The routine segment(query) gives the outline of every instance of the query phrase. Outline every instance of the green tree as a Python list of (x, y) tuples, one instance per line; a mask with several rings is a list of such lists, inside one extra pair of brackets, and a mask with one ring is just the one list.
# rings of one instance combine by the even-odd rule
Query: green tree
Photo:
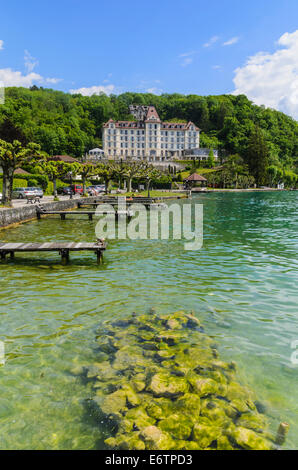
[(212, 149), (211, 149), (208, 156), (207, 163), (207, 164), (209, 168), (213, 168), (215, 164), (215, 162), (214, 153)]
[(14, 171), (18, 168), (34, 159), (42, 159), (46, 157), (40, 151), (40, 146), (30, 142), (25, 148), (19, 141), (15, 140), (12, 143), (0, 140), (0, 166), (2, 167), (3, 175), (2, 204), (11, 204), (13, 185)]
[(70, 173), (76, 174), (79, 170), (78, 164), (71, 164), (60, 161), (47, 160), (41, 163), (38, 168), (41, 174), (46, 174), (53, 183), (53, 189), (54, 197), (57, 197), (57, 179), (63, 178), (67, 177)]
[(84, 163), (80, 165), (79, 171), (82, 177), (83, 189), (83, 193), (85, 196), (86, 192), (86, 181), (88, 177), (91, 177), (96, 175), (97, 173), (96, 167), (94, 164), (90, 163)]
[(264, 184), (266, 180), (266, 171), (268, 166), (269, 160), (269, 150), (267, 145), (262, 131), (259, 127), (255, 126), (251, 133), (245, 153), (245, 157), (251, 173), (254, 177), (258, 185)]

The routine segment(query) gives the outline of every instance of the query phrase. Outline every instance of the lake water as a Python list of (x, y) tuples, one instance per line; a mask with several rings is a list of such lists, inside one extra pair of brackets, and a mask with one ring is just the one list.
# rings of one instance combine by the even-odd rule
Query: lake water
[[(240, 380), (256, 392), (259, 401), (266, 405), (271, 427), (275, 431), (280, 421), (288, 421), (291, 427), (285, 448), (298, 448), (298, 366), (291, 363), (291, 342), (298, 339), (297, 285), (298, 281), (297, 192), (254, 192), (250, 193), (218, 193), (197, 195), (191, 202), (204, 203), (204, 247), (198, 251), (184, 251), (182, 241), (113, 241), (109, 243), (104, 266), (97, 266), (94, 253), (71, 254), (71, 264), (62, 267), (59, 254), (16, 254), (16, 258), (1, 265), (0, 318), (0, 340), (5, 342), (6, 364), (0, 368), (0, 449), (102, 449), (104, 436), (101, 424), (86, 405), (86, 400), (93, 395), (91, 383), (84, 383), (71, 372), (75, 367), (96, 362), (95, 330), (102, 320), (124, 316), (135, 311), (139, 313), (152, 307), (163, 314), (179, 310), (194, 311), (205, 327), (205, 331), (216, 339), (222, 358), (237, 361)], [(96, 222), (89, 222), (85, 216), (64, 221), (53, 217), (0, 231), (0, 240), (6, 242), (93, 241)]]

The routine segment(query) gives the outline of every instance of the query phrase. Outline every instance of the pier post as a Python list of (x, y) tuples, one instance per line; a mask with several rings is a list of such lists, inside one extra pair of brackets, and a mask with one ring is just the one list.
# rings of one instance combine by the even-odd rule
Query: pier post
[(60, 214), (61, 218), (61, 220), (66, 220), (66, 214)]
[(67, 249), (62, 249), (60, 252), (62, 259), (62, 263), (65, 264), (69, 262), (69, 250)]
[(5, 251), (1, 251), (0, 253), (1, 257), (1, 260), (5, 260), (6, 258), (6, 252)]
[(103, 258), (102, 251), (100, 250), (96, 250), (97, 259), (97, 263), (100, 264), (102, 264), (103, 260)]
[(89, 213), (88, 216), (90, 221), (91, 220), (92, 222), (93, 218), (93, 214)]
[(14, 253), (12, 250), (10, 253), (10, 258), (13, 259), (14, 259)]

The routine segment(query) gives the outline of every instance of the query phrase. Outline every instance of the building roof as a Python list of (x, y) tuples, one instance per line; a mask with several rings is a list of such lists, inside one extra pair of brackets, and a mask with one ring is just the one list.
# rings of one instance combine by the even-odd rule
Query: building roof
[(151, 121), (157, 122), (161, 122), (158, 114), (155, 107), (153, 106), (149, 106), (145, 122), (153, 122)]
[(99, 148), (95, 148), (93, 149), (92, 149), (88, 152), (104, 152), (104, 150)]
[(161, 129), (164, 130), (170, 129), (175, 130), (188, 130), (191, 125), (194, 126), (196, 131), (201, 131), (194, 123), (190, 121), (187, 123), (162, 122), (161, 121), (156, 109), (154, 106), (142, 107), (147, 110), (145, 119), (141, 121), (115, 121), (111, 119), (106, 123), (102, 126), (105, 128), (109, 127), (109, 124), (112, 123), (114, 124), (116, 128), (120, 128), (129, 129), (129, 128), (144, 129), (146, 123), (161, 123)]
[(30, 173), (20, 168), (18, 168), (14, 171), (14, 175), (30, 175)]
[(50, 161), (61, 161), (67, 163), (71, 163), (78, 162), (78, 160), (70, 156), (66, 155), (57, 155), (49, 158)]
[[(146, 120), (145, 122), (149, 123), (154, 122), (152, 123), (157, 123), (157, 122), (161, 124), (161, 129), (164, 130), (188, 130), (191, 124), (194, 126), (196, 131), (197, 131), (201, 130), (193, 123), (191, 121), (187, 123), (172, 123), (164, 122), (153, 120)], [(114, 123), (116, 128), (131, 129), (131, 128), (138, 129), (144, 129), (145, 125), (141, 122), (131, 121), (116, 121), (110, 120), (106, 123), (105, 123), (103, 127), (108, 128), (110, 123)]]
[(207, 179), (200, 175), (196, 173), (194, 173), (192, 174), (185, 179), (184, 181), (195, 181), (193, 182), (202, 181), (207, 181)]

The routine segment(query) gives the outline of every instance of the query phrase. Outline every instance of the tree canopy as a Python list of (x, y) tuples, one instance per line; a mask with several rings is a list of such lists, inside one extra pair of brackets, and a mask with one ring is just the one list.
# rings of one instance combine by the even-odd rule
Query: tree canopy
[(148, 93), (127, 93), (107, 96), (104, 94), (91, 96), (73, 95), (54, 90), (35, 87), (31, 89), (11, 87), (6, 89), (6, 102), (0, 108), (0, 139), (10, 142), (17, 139), (24, 145), (32, 141), (40, 145), (42, 150), (50, 155), (67, 154), (79, 157), (92, 148), (100, 146), (102, 134), (102, 125), (110, 118), (122, 120), (135, 120), (129, 113), (129, 105), (133, 104), (154, 105), (163, 121), (193, 121), (201, 130), (201, 147), (218, 148), (221, 156), (237, 154), (244, 158), (248, 148), (251, 144), (250, 139), (256, 128), (260, 130), (262, 138), (268, 149), (268, 165), (282, 166), (290, 171), (297, 170), (298, 142), (298, 123), (290, 117), (278, 111), (255, 105), (244, 95), (235, 96), (231, 95), (207, 96), (172, 94), (163, 94), (159, 96)]

